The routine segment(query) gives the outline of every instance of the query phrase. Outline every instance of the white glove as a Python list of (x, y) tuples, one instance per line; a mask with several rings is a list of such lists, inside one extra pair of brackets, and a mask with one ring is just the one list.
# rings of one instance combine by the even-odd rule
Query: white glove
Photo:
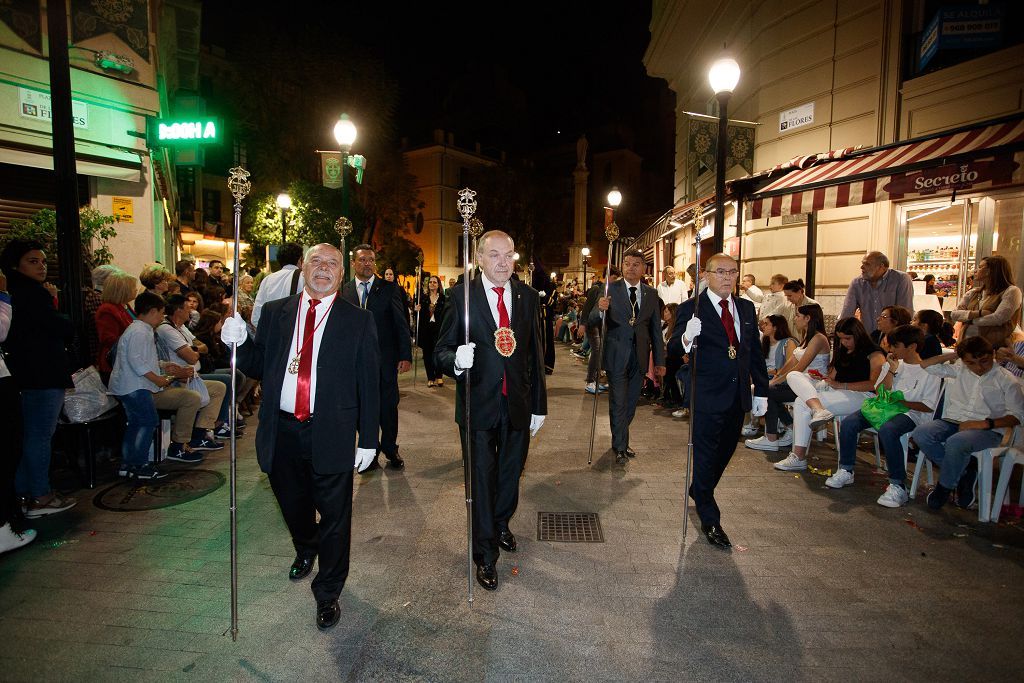
[(766, 414), (768, 403), (766, 397), (753, 396), (752, 400), (751, 415), (753, 417), (759, 417)]
[(531, 415), (531, 420), (530, 429), (531, 437), (535, 436), (543, 425), (545, 420), (546, 416), (542, 415)]
[(701, 334), (702, 326), (700, 319), (694, 316), (686, 324), (684, 335), (686, 339), (692, 342)]
[(475, 348), (475, 343), (472, 342), (466, 345), (461, 345), (456, 349), (455, 370), (459, 371), (473, 368)]
[(357, 448), (355, 456), (355, 467), (358, 472), (361, 473), (365, 471), (377, 457), (377, 453), (375, 449), (361, 448)]
[(222, 326), (221, 335), (221, 340), (226, 344), (236, 343), (241, 346), (246, 340), (248, 335), (246, 323), (238, 312), (232, 317), (225, 319)]
[(539, 296), (541, 299), (545, 299), (547, 296), (546, 292), (543, 290), (542, 290), (538, 292)]

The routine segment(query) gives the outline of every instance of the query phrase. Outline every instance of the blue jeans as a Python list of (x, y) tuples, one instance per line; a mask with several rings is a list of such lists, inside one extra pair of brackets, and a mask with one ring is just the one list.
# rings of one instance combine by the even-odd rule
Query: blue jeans
[(951, 490), (956, 488), (974, 452), (998, 446), (1002, 439), (1002, 434), (993, 430), (968, 430), (961, 432), (957, 425), (941, 420), (935, 420), (915, 428), (912, 437), (927, 458), (941, 468), (939, 483), (943, 487)]
[[(878, 431), (878, 438), (885, 455), (890, 482), (902, 487), (906, 476), (906, 472), (903, 446), (900, 439), (905, 434), (912, 432), (916, 425), (907, 414), (899, 414), (886, 421)], [(842, 418), (839, 437), (839, 464), (842, 469), (852, 472), (854, 468), (856, 448), (859, 432), (872, 426), (860, 411), (859, 411)]]
[(154, 431), (159, 423), (159, 417), (153, 399), (153, 393), (144, 389), (117, 397), (121, 400), (127, 416), (127, 423), (123, 439), (122, 450), (122, 464), (127, 467), (137, 467), (147, 463), (149, 447), (153, 441)]
[(47, 495), (51, 490), (49, 479), (49, 472), (51, 456), (51, 442), (63, 404), (65, 389), (30, 389), (21, 391), (23, 438), (22, 457), (17, 470), (15, 483), (17, 493), (35, 498)]

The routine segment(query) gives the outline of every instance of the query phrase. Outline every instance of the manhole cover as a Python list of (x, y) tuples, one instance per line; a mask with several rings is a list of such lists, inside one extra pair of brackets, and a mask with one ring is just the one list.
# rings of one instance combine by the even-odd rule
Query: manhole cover
[(95, 506), (108, 511), (122, 511), (126, 512), (158, 509), (188, 502), (202, 497), (221, 487), (225, 482), (225, 477), (218, 472), (200, 469), (170, 470), (166, 478), (145, 482), (120, 481), (98, 493), (93, 500)]
[(590, 512), (538, 512), (538, 541), (593, 543), (603, 543), (604, 539), (598, 514)]

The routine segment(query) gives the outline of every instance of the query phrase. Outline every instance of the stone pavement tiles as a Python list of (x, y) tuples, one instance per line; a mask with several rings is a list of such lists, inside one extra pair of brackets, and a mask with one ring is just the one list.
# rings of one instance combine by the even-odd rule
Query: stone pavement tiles
[[(228, 487), (197, 500), (153, 511), (125, 513), (101, 510), (91, 503), (94, 492), (78, 490), (79, 506), (65, 514), (37, 521), (38, 541), (0, 558), (0, 678), (7, 680), (135, 680), (569, 681), (1017, 679), (1024, 660), (1019, 644), (1024, 576), (1024, 535), (1016, 525), (980, 525), (975, 512), (926, 513), (922, 499), (899, 511), (874, 504), (886, 481), (862, 452), (855, 486), (837, 492), (824, 489), (824, 476), (775, 472), (764, 455), (740, 447), (718, 490), (724, 526), (738, 547), (729, 553), (713, 549), (699, 535), (699, 521), (692, 515), (686, 545), (681, 538), (687, 424), (650, 405), (639, 408), (632, 436), (639, 457), (620, 469), (610, 451), (606, 397), (600, 403), (594, 466), (585, 466), (593, 398), (583, 394), (584, 369), (560, 348), (556, 373), (549, 378), (550, 416), (530, 450), (514, 529), (521, 551), (501, 557), (497, 593), (476, 588), (474, 604), (467, 603), (465, 499), (453, 414), (454, 383), (434, 390), (403, 375), (400, 442), (408, 468), (356, 477), (351, 574), (342, 598), (343, 620), (328, 634), (316, 631), (309, 579), (293, 584), (285, 576), (294, 555), (266, 478), (257, 469), (253, 448), (254, 424), (239, 442), (239, 641), (229, 637)], [(536, 541), (539, 511), (598, 511), (606, 542), (594, 545)], [(816, 442), (811, 449), (816, 468), (834, 467), (835, 452)], [(213, 454), (202, 467), (227, 474), (227, 453)]]

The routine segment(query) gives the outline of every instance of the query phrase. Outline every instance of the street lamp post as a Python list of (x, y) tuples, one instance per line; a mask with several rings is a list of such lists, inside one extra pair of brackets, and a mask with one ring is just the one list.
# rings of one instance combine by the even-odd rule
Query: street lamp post
[(723, 252), (725, 227), (724, 204), (726, 163), (728, 114), (728, 101), (738, 82), (740, 75), (740, 68), (736, 61), (730, 58), (723, 58), (716, 61), (711, 67), (708, 73), (709, 82), (715, 94), (719, 107), (718, 135), (716, 153), (715, 216), (715, 224), (713, 246), (714, 253)]
[[(607, 202), (611, 212), (609, 224), (615, 224), (615, 212), (617, 208), (621, 203), (622, 199), (622, 193), (614, 186), (607, 196)], [(608, 263), (612, 263), (613, 255), (613, 241), (609, 241)], [(608, 225), (606, 225), (607, 230)]]
[(588, 291), (587, 286), (587, 268), (591, 251), (588, 247), (583, 247), (581, 251), (583, 270), (583, 291), (585, 295)]
[(282, 231), (281, 245), (285, 244), (287, 241), (287, 232), (286, 213), (291, 207), (291, 197), (286, 193), (282, 192), (277, 196), (276, 201), (278, 208), (279, 206)]
[[(333, 132), (341, 153), (341, 168), (342, 218), (348, 220), (348, 193), (346, 181), (346, 174), (347, 156), (356, 138), (357, 133), (355, 125), (351, 121), (346, 113), (342, 113), (334, 127)], [(343, 245), (343, 281), (347, 281), (348, 269), (348, 259), (344, 253), (344, 242)]]

